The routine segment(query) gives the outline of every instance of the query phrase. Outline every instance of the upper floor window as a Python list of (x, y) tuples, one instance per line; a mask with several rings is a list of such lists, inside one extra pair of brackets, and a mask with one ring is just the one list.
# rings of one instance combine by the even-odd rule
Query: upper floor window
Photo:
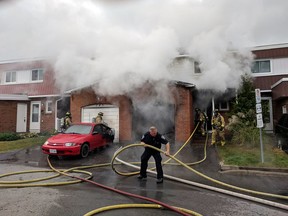
[(32, 72), (32, 81), (43, 81), (43, 69), (33, 69)]
[(5, 82), (8, 83), (12, 83), (16, 82), (16, 71), (12, 71), (14, 72), (6, 72), (6, 77)]
[(195, 61), (194, 64), (194, 73), (198, 74), (201, 73), (200, 65), (199, 62)]
[(270, 60), (261, 60), (259, 61), (255, 61), (253, 64), (252, 69), (252, 73), (264, 73), (271, 72), (271, 65)]

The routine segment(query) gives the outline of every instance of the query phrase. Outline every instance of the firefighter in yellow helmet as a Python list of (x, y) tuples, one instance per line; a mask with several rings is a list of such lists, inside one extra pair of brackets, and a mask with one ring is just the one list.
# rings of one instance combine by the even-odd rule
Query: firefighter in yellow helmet
[(207, 113), (202, 112), (199, 108), (195, 108), (195, 126), (199, 123), (198, 129), (199, 127), (200, 129), (202, 137), (203, 136), (205, 136), (206, 132), (206, 122), (208, 119), (207, 115), (205, 114)]
[(103, 123), (103, 117), (104, 113), (103, 112), (99, 112), (96, 118), (95, 117), (95, 122), (98, 123)]
[(221, 146), (224, 146), (225, 144), (225, 130), (224, 132), (225, 122), (224, 117), (220, 114), (218, 109), (215, 109), (214, 111), (214, 115), (213, 115), (211, 124), (212, 126), (212, 140), (211, 145), (214, 145), (216, 142), (217, 136), (219, 136), (221, 141)]
[(72, 123), (72, 117), (70, 112), (66, 112), (65, 117), (61, 118), (61, 127), (60, 125), (61, 132), (64, 132)]
[(72, 124), (72, 117), (70, 112), (68, 112), (65, 114), (65, 118), (64, 118), (66, 129)]

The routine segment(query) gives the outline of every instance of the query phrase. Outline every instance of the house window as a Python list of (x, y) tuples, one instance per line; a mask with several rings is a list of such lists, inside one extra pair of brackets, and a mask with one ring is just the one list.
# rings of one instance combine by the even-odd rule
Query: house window
[(12, 83), (16, 82), (16, 71), (12, 71), (14, 72), (6, 72), (6, 81), (5, 79), (6, 83)]
[(194, 73), (198, 74), (202, 72), (201, 71), (199, 64), (200, 66), (199, 62), (195, 61), (194, 64)]
[(220, 103), (219, 104), (219, 110), (224, 111), (229, 111), (229, 103), (227, 102), (222, 102)]
[(46, 113), (52, 113), (52, 105), (53, 105), (52, 101), (46, 101)]
[(287, 112), (287, 110), (286, 105), (283, 105), (282, 108), (282, 114), (286, 114)]
[(39, 111), (40, 107), (39, 104), (33, 104), (32, 107), (32, 122), (34, 123), (35, 122), (39, 122)]
[(32, 72), (32, 81), (43, 81), (43, 69), (33, 69)]
[(255, 61), (253, 64), (252, 69), (252, 73), (264, 73), (271, 72), (271, 65), (270, 60), (263, 60), (261, 61)]

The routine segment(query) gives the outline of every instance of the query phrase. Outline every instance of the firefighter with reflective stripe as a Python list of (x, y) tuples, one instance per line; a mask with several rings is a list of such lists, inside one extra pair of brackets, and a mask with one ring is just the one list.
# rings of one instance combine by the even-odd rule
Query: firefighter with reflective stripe
[(212, 140), (211, 145), (214, 145), (216, 142), (217, 136), (219, 136), (221, 141), (221, 145), (224, 146), (225, 144), (225, 130), (224, 132), (225, 122), (224, 117), (220, 114), (218, 109), (215, 109), (214, 111), (214, 115), (213, 115), (211, 124), (212, 126)]
[(195, 116), (195, 126), (199, 123), (198, 129), (199, 127), (200, 129), (202, 137), (203, 136), (205, 136), (206, 132), (206, 127), (205, 129), (206, 123), (206, 122), (208, 119), (207, 115), (205, 114), (207, 113), (202, 112), (199, 108), (195, 108), (196, 113)]
[(65, 131), (72, 123), (72, 117), (70, 112), (66, 112), (65, 117), (61, 119), (61, 131)]

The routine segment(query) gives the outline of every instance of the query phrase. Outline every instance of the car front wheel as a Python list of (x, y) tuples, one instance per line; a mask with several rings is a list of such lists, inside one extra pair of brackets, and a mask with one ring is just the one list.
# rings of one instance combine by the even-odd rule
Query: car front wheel
[(81, 148), (80, 155), (82, 158), (86, 158), (87, 157), (89, 153), (89, 149), (90, 149), (88, 144), (86, 143), (84, 143)]

